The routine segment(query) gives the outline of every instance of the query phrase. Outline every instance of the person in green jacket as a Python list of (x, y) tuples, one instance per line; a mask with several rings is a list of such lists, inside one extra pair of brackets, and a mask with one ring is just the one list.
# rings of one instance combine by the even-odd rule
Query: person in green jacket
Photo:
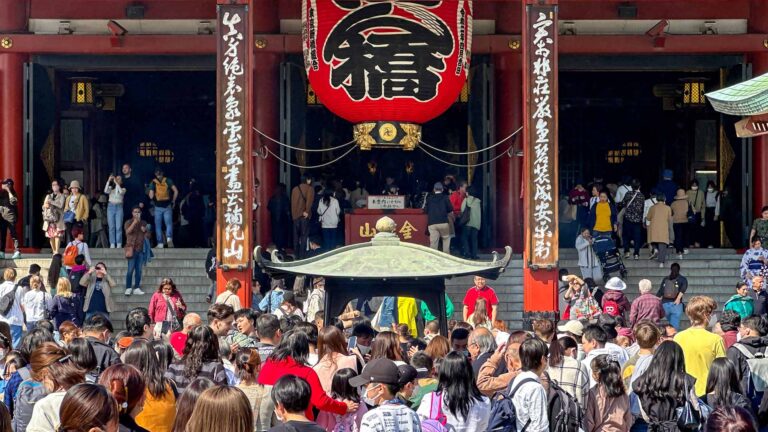
[[(421, 301), (420, 306), (421, 315), (424, 319), (425, 323), (431, 321), (435, 320), (438, 318), (432, 314), (427, 305), (424, 301)], [(446, 317), (449, 321), (452, 317), (454, 312), (454, 306), (452, 302), (447, 294), (445, 294), (446, 313)]]
[(470, 259), (478, 259), (478, 235), (481, 225), (481, 200), (473, 195), (475, 194), (473, 187), (467, 188), (467, 196), (463, 201), (461, 207), (461, 215), (469, 208), (469, 220), (463, 228), (461, 232), (461, 240), (462, 252), (465, 258)]
[(736, 292), (725, 304), (723, 311), (731, 310), (739, 314), (743, 320), (752, 315), (754, 310), (753, 298), (748, 293), (749, 288), (745, 282), (739, 282), (736, 287)]

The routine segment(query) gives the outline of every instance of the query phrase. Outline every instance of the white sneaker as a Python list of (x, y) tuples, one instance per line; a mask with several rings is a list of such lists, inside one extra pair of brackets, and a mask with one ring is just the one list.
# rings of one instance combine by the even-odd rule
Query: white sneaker
[(624, 257), (625, 258), (630, 258), (631, 255), (630, 252), (625, 252)]
[(174, 248), (174, 246), (172, 238), (168, 237), (170, 238), (167, 238), (167, 247), (170, 248)]
[(659, 266), (659, 268), (663, 268), (665, 267), (664, 263), (660, 263)]
[(21, 254), (19, 250), (15, 251), (11, 258), (12, 259), (17, 259), (21, 258)]
[(134, 289), (133, 290), (133, 294), (139, 295), (143, 295), (145, 294), (140, 288), (136, 288)]
[(162, 243), (158, 243), (156, 247), (158, 249), (162, 249), (164, 248), (164, 244)]
[(714, 247), (713, 245), (710, 245), (706, 248), (711, 249), (715, 248)]
[(115, 244), (110, 244), (110, 249), (112, 249), (116, 248)]
[(124, 293), (126, 296), (130, 296), (131, 295), (133, 290), (131, 288), (127, 288)]
[(121, 249), (123, 247), (121, 243), (118, 243), (116, 246), (116, 248)]
[(681, 260), (683, 259), (683, 254), (678, 254), (678, 259), (682, 259)]
[(688, 253), (689, 255), (689, 249), (684, 249), (683, 253), (687, 255)]

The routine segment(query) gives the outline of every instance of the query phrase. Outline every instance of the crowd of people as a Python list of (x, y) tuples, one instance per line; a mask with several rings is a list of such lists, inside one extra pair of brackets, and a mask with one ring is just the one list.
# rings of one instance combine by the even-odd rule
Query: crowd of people
[[(453, 315), (454, 305), (447, 301), (445, 314), (431, 312), (422, 301), (405, 297), (364, 298), (351, 301), (340, 316), (325, 323), (323, 278), (312, 278), (310, 293), (300, 298), (279, 279), (270, 281), (270, 291), (250, 308), (241, 307), (240, 282), (233, 278), (212, 301), (205, 317), (187, 312), (183, 296), (171, 278), (162, 279), (147, 307), (133, 308), (125, 318), (125, 331), (115, 333), (110, 317), (109, 289), (113, 284), (103, 263), (98, 263), (72, 288), (69, 277), (51, 277), (57, 290), (46, 290), (37, 267), (20, 280), (13, 269), (6, 269), (0, 287), (0, 351), (2, 355), (0, 431), (112, 432), (117, 431), (200, 432), (213, 430), (294, 432), (331, 431), (587, 431), (755, 431), (768, 426), (768, 399), (764, 400), (768, 343), (767, 311), (726, 304), (718, 317), (714, 300), (700, 295), (686, 298), (687, 282), (676, 265), (655, 289), (649, 279), (639, 282), (640, 297), (630, 303), (625, 296), (626, 284), (616, 277), (597, 290), (577, 275), (563, 274), (564, 319), (543, 315), (531, 317), (531, 331), (508, 329), (495, 290), (479, 275), (463, 297), (459, 320), (448, 320), (448, 334), (442, 334), (440, 320)], [(683, 331), (675, 314), (684, 311), (691, 325)], [(751, 289), (762, 286), (762, 281), (754, 280)]]

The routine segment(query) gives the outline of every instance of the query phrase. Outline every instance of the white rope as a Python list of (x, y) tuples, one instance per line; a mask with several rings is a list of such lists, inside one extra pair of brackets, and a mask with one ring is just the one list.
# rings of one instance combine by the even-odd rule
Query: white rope
[(485, 148), (467, 152), (454, 152), (441, 149), (430, 145), (420, 140), (419, 143), (426, 147), (439, 152), (452, 155), (468, 155), (480, 153), (490, 150), (498, 146), (513, 137), (520, 132), (524, 128), (520, 127), (514, 132), (505, 138), (498, 142), (490, 146)]
[(511, 158), (513, 146), (510, 146), (507, 150), (503, 152), (491, 159), (477, 164), (458, 164), (446, 161), (441, 159), (430, 153), (422, 146), (418, 146), (422, 151), (434, 159), (447, 165), (464, 168), (465, 167), (477, 167), (486, 165), (491, 163), (505, 155)]
[[(295, 164), (281, 158), (267, 147), (262, 145), (261, 150), (265, 151), (277, 159), (281, 162), (296, 168), (307, 169), (313, 169), (323, 167), (334, 163), (340, 160), (357, 148), (357, 146), (353, 146), (343, 154), (337, 158), (329, 162), (317, 165), (311, 166), (306, 166)], [(258, 156), (263, 159), (267, 159), (267, 155), (262, 153)]]
[(329, 148), (317, 149), (311, 149), (296, 147), (278, 141), (270, 137), (257, 129), (258, 128), (253, 127), (253, 130), (270, 141), (275, 143), (281, 146), (294, 150), (308, 152), (324, 152), (336, 150), (350, 145), (356, 142), (354, 139), (348, 142), (338, 146)]

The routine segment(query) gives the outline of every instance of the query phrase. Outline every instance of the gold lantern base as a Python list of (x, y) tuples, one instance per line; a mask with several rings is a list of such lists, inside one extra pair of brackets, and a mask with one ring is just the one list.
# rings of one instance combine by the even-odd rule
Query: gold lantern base
[(410, 123), (391, 121), (380, 121), (376, 122), (367, 122), (354, 125), (353, 130), (353, 135), (356, 142), (361, 150), (370, 150), (374, 147), (397, 148), (401, 148), (407, 151), (411, 151), (415, 149), (421, 139), (421, 125)]

